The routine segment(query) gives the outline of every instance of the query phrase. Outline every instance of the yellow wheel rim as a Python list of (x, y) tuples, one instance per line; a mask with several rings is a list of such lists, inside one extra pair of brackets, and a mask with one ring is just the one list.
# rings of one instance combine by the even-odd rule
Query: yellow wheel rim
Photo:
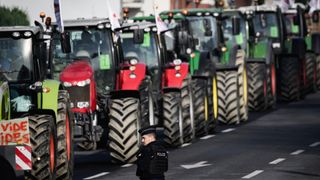
[(218, 115), (218, 100), (217, 96), (218, 98), (217, 93), (217, 82), (215, 76), (213, 79), (213, 106), (214, 118), (217, 119)]
[(243, 93), (244, 101), (245, 105), (249, 104), (248, 103), (248, 95), (247, 91), (248, 87), (246, 86), (248, 86), (247, 81), (247, 76), (246, 69), (244, 66), (243, 79), (243, 84), (244, 88), (243, 86), (244, 89), (244, 93), (243, 91), (244, 95)]
[(205, 121), (209, 120), (208, 119), (208, 99), (206, 95), (205, 97)]

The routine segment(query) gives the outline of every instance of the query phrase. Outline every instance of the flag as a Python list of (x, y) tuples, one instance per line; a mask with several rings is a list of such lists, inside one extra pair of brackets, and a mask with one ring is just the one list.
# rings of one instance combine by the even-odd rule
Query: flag
[(115, 35), (114, 40), (114, 42), (116, 42), (120, 36), (120, 32), (115, 30), (121, 27), (119, 21), (119, 19), (117, 15), (112, 9), (111, 7), (112, 7), (109, 1), (111, 0), (107, 0), (107, 8), (109, 16), (109, 19), (111, 24), (111, 28)]
[(320, 8), (320, 0), (311, 0), (309, 3), (310, 11), (309, 9), (309, 14), (312, 14), (315, 10), (319, 10)]
[(154, 6), (155, 20), (157, 28), (157, 30), (158, 34), (159, 34), (164, 31), (167, 31), (168, 29), (167, 25), (163, 22), (160, 16), (160, 14), (158, 6), (156, 2), (155, 2)]
[(64, 31), (64, 27), (61, 13), (61, 5), (60, 0), (54, 0), (54, 11), (56, 19), (57, 24), (61, 33), (65, 32)]

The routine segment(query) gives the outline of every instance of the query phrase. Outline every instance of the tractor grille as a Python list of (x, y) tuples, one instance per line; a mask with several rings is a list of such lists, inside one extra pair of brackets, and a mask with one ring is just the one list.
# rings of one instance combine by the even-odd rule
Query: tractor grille
[(78, 102), (90, 102), (90, 84), (87, 85), (83, 87), (78, 86), (74, 86), (68, 87), (66, 88), (69, 93), (70, 97), (71, 105), (72, 108), (78, 108), (77, 106)]

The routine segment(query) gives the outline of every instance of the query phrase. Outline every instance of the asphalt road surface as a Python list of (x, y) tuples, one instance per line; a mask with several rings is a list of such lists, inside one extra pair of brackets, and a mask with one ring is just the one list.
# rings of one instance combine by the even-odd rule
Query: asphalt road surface
[[(213, 180), (249, 179), (258, 180), (320, 180), (320, 93), (310, 95), (304, 100), (288, 104), (280, 104), (276, 110), (260, 113), (250, 113), (250, 117), (248, 121), (237, 126), (220, 126), (215, 134), (198, 139), (191, 144), (180, 148), (169, 151), (169, 170), (166, 174), (166, 180), (198, 180), (196, 179)], [(98, 152), (76, 152), (74, 179), (101, 179), (124, 180), (131, 180), (138, 179), (135, 175), (136, 165), (129, 164), (121, 166), (111, 164), (110, 159), (107, 152), (102, 151)]]

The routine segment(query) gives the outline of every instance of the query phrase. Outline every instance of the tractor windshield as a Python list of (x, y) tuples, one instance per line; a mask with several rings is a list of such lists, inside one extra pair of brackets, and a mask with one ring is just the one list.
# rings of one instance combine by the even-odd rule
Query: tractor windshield
[(210, 51), (214, 49), (217, 45), (217, 34), (216, 19), (212, 17), (188, 17), (188, 19), (190, 31), (193, 37), (198, 40), (196, 47), (197, 50), (206, 50)]
[(12, 81), (23, 81), (30, 80), (31, 78), (30, 70), (31, 66), (32, 56), (32, 40), (31, 38), (27, 39), (15, 39), (4, 37), (0, 37), (0, 66), (1, 80)]
[(96, 80), (98, 92), (103, 92), (106, 86), (112, 86), (113, 82), (112, 75), (112, 43), (111, 34), (109, 30), (103, 29), (91, 28), (83, 30), (83, 28), (74, 29), (70, 30), (66, 28), (66, 30), (70, 35), (71, 53), (67, 54), (63, 53), (62, 50), (59, 38), (59, 34), (56, 34), (53, 53), (54, 72), (54, 78), (59, 80), (59, 73), (69, 64), (74, 61), (81, 59), (88, 59), (95, 73), (94, 74)]
[(261, 37), (270, 38), (268, 37), (275, 38), (279, 38), (278, 27), (277, 17), (275, 12), (257, 12), (253, 19), (254, 29), (256, 33), (260, 33), (260, 37)]
[[(246, 23), (245, 19), (237, 14), (226, 14), (224, 19), (222, 22), (222, 28), (225, 40), (227, 46), (232, 46), (230, 45), (237, 44), (239, 45), (243, 48), (241, 49), (246, 49), (247, 42), (246, 41), (247, 38)], [(232, 30), (232, 21), (231, 17), (234, 16), (236, 16), (240, 18), (240, 33), (237, 35), (233, 35)]]
[(299, 27), (297, 23), (295, 23), (295, 19), (297, 19), (297, 16), (294, 14), (286, 14), (285, 17), (285, 23), (287, 32), (289, 36), (291, 36), (298, 35), (299, 33)]
[(156, 38), (154, 33), (146, 32), (144, 34), (144, 38), (142, 43), (135, 43), (134, 40), (134, 35), (133, 31), (128, 31), (121, 34), (122, 42), (122, 47), (125, 60), (126, 59), (133, 57), (137, 58), (140, 62), (144, 63), (149, 67), (153, 67), (158, 66), (158, 58), (157, 51)]

